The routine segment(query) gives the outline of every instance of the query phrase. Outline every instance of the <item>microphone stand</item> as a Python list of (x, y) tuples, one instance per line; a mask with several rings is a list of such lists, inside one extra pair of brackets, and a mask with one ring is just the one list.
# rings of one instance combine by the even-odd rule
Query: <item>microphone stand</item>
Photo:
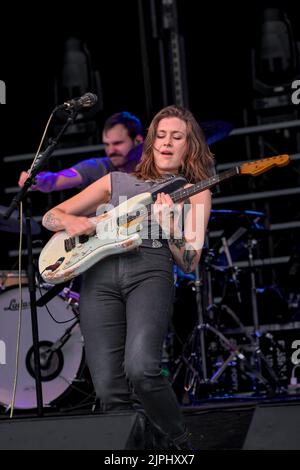
[[(31, 204), (27, 204), (25, 208), (28, 261), (28, 279), (30, 298), (30, 303), (32, 327), (34, 362), (37, 405), (38, 416), (43, 417), (43, 399), (41, 377), (41, 369), (39, 343), (36, 296), (36, 286), (33, 259), (32, 248), (31, 217), (32, 219)], [(4, 219), (8, 219), (24, 198), (33, 183), (34, 184), (36, 175), (45, 167), (47, 162), (58, 144), (60, 139), (67, 129), (74, 121), (78, 113), (77, 109), (70, 109), (68, 119), (58, 134), (55, 139), (49, 139), (47, 148), (37, 156), (36, 160), (31, 169), (30, 174), (22, 187), (13, 199), (4, 216)], [(61, 107), (56, 107), (53, 112)]]

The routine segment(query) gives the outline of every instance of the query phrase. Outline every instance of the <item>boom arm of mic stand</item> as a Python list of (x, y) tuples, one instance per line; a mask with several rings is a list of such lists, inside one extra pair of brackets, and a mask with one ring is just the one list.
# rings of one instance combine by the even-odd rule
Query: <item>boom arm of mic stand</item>
[(25, 182), (24, 185), (13, 199), (5, 214), (4, 215), (4, 219), (8, 219), (11, 215), (13, 211), (17, 208), (19, 204), (24, 198), (26, 194), (35, 180), (35, 176), (44, 168), (46, 164), (56, 147), (58, 143), (60, 138), (64, 133), (69, 125), (72, 124), (78, 113), (76, 111), (70, 116), (69, 116), (65, 124), (55, 139), (50, 139), (49, 144), (45, 151), (41, 153), (37, 156), (36, 160), (32, 168), (29, 176)]

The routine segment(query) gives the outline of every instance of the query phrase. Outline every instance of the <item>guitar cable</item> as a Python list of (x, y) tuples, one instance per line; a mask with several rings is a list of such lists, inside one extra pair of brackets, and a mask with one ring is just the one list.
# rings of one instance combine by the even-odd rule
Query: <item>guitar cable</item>
[(22, 246), (23, 224), (23, 205), (20, 201), (20, 230), (19, 242), (18, 265), (18, 278), (19, 300), (18, 318), (17, 331), (17, 341), (15, 359), (15, 371), (14, 376), (12, 398), (9, 406), (10, 408), (10, 418), (14, 417), (13, 416), (15, 403), (17, 384), (18, 379), (19, 363), (20, 341), (21, 330), (22, 320), (22, 306), (23, 302), (22, 293), (22, 283), (21, 279), (22, 259)]
[[(13, 418), (17, 387), (19, 366), (20, 344), (21, 333), (22, 319), (22, 305), (23, 301), (22, 294), (22, 283), (21, 279), (22, 263), (22, 247), (23, 225), (23, 204), (20, 200), (19, 212), (20, 222), (19, 242), (18, 259), (18, 278), (19, 300), (18, 318), (17, 331), (17, 339), (15, 359), (15, 370), (13, 384), (12, 397), (11, 401), (9, 405), (10, 411), (10, 418)], [(28, 172), (30, 173), (35, 163), (38, 158), (40, 150), (43, 144), (49, 126), (55, 112), (52, 112), (48, 120), (44, 131), (39, 145), (31, 166)]]

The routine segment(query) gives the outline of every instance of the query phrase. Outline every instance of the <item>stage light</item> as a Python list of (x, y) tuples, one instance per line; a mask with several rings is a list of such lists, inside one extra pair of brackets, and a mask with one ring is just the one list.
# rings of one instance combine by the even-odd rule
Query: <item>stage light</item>
[(290, 86), (292, 81), (300, 72), (298, 46), (293, 33), (290, 21), (285, 13), (278, 9), (272, 8), (264, 9), (260, 33), (256, 47), (253, 51), (252, 56), (253, 76), (254, 88), (262, 92), (269, 94), (271, 89), (275, 92), (280, 87)]

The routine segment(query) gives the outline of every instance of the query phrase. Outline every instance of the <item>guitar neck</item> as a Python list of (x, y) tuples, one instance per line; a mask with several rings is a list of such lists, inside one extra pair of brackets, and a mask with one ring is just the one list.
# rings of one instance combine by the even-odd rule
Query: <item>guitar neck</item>
[(213, 187), (223, 181), (227, 179), (231, 178), (240, 174), (240, 168), (241, 167), (237, 166), (231, 169), (224, 172), (215, 175), (206, 180), (197, 183), (192, 186), (188, 187), (189, 188), (180, 189), (170, 194), (170, 196), (175, 204), (185, 200), (192, 196), (193, 196), (205, 190)]

